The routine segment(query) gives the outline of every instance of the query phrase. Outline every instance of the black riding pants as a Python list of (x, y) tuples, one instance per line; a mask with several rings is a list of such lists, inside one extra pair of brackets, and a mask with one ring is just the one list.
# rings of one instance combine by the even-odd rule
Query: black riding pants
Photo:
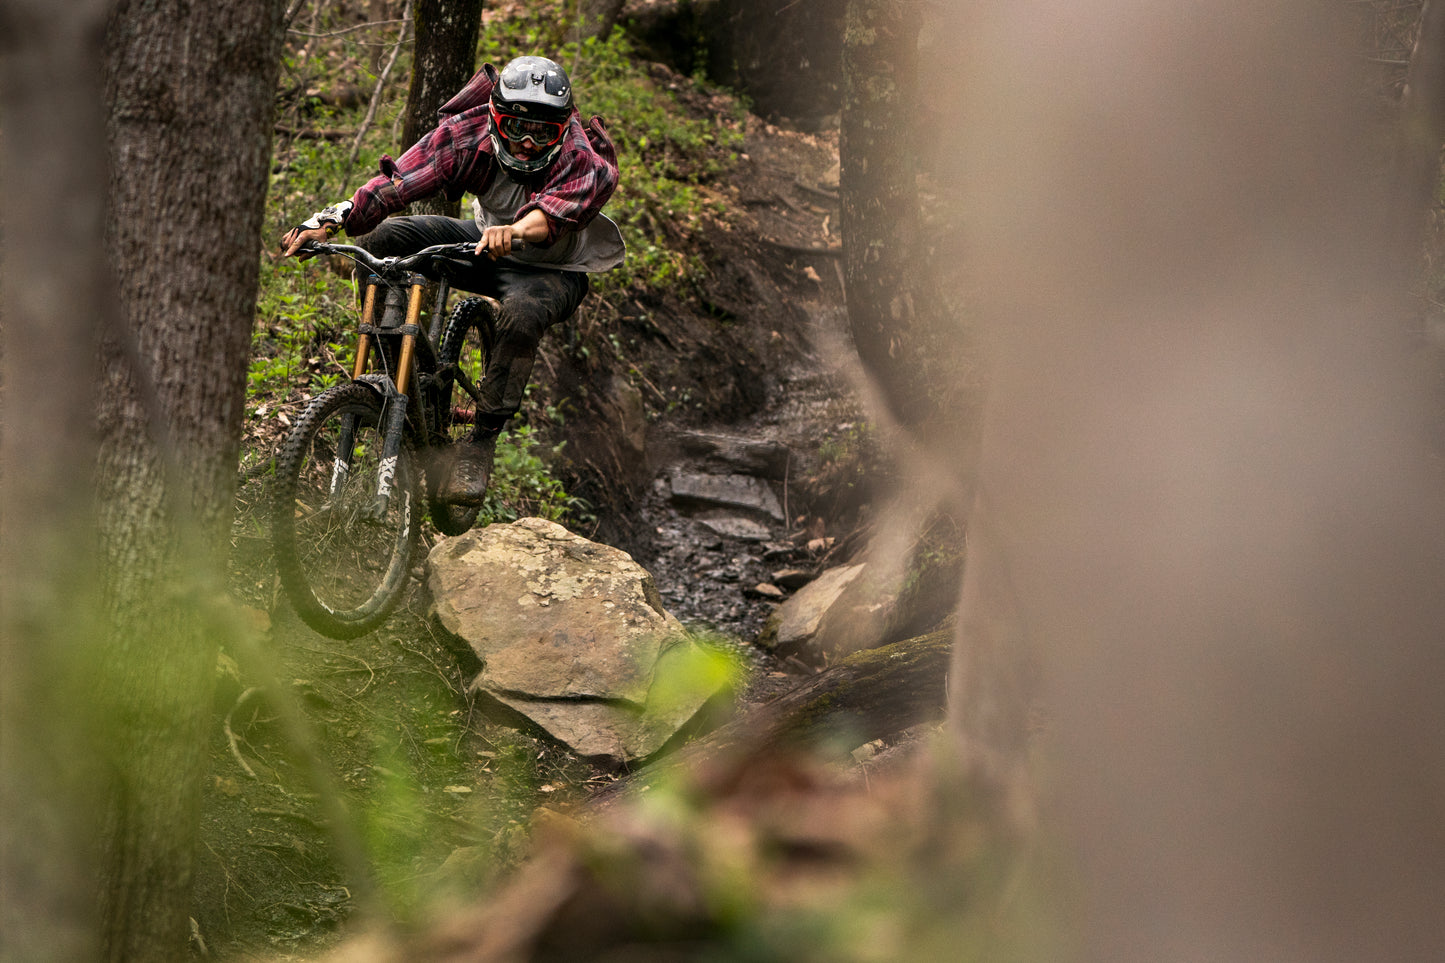
[[(533, 268), (510, 262), (479, 258), (474, 269), (448, 271), (447, 282), (460, 289), (494, 297), (503, 307), (496, 321), (496, 338), (481, 390), (484, 401), (477, 415), (477, 434), (501, 429), (520, 407), (542, 335), (547, 328), (571, 316), (590, 289), (586, 273)], [(481, 229), (477, 222), (433, 215), (389, 217), (374, 230), (354, 241), (377, 257), (405, 256), (431, 245), (481, 240)]]

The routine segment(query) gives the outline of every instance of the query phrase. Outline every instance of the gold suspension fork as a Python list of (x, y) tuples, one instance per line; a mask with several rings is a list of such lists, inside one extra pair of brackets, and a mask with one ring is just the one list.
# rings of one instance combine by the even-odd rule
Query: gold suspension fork
[[(408, 333), (403, 336), (396, 380), (397, 389), (400, 394), (407, 395), (414, 364), (416, 333)], [(413, 332), (417, 330), (423, 297), (424, 286), (421, 282), (411, 285), (406, 324)]]
[[(366, 371), (370, 347), (370, 334), (363, 332), (359, 338), (356, 356), (352, 373), (353, 380), (360, 378)], [(374, 322), (374, 316), (376, 301), (377, 284), (373, 283), (367, 285), (364, 297), (361, 320), (363, 326), (372, 326)]]

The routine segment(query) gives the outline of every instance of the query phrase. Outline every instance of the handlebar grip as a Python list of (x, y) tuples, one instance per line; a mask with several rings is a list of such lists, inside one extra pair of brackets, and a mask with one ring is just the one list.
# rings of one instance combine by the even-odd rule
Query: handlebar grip
[[(461, 242), (454, 246), (459, 250), (465, 249), (465, 253), (472, 254), (480, 240), (473, 242)], [(530, 246), (526, 241), (516, 240), (512, 244), (512, 252), (527, 250)]]

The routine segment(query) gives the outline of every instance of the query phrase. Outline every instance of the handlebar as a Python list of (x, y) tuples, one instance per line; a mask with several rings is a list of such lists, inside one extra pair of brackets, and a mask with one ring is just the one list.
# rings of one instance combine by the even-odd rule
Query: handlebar
[[(475, 254), (476, 242), (468, 241), (433, 245), (409, 255), (378, 258), (362, 248), (354, 245), (323, 242), (314, 242), (301, 247), (297, 253), (324, 254), (337, 254), (350, 258), (380, 276), (401, 272), (418, 271), (425, 274), (434, 260), (472, 260), (479, 256)], [(513, 242), (513, 252), (525, 249), (526, 244), (522, 242)]]
[(354, 245), (323, 242), (314, 242), (301, 247), (297, 253), (324, 254), (339, 254), (356, 261), (373, 272), (380, 275), (396, 272), (417, 270), (427, 265), (434, 259), (473, 258), (476, 242), (463, 242), (434, 245), (410, 255), (379, 258), (362, 248)]

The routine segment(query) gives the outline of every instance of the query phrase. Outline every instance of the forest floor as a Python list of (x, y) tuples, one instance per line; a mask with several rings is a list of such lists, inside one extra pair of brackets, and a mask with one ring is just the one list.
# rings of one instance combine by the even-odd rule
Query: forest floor
[[(740, 704), (757, 703), (794, 684), (793, 667), (776, 664), (751, 643), (776, 602), (753, 589), (780, 566), (824, 566), (845, 554), (868, 493), (859, 472), (859, 412), (849, 381), (838, 255), (836, 131), (809, 136), (747, 116), (744, 157), (704, 188), (716, 197), (719, 216), (687, 230), (700, 272), (687, 291), (641, 291), (618, 317), (591, 317), (585, 304), (569, 331), (552, 331), (536, 369), (536, 403), (597, 395), (619, 373), (640, 387), (646, 416), (646, 458), (628, 459), (607, 405), (572, 404), (564, 430), (569, 461), (559, 469), (597, 514), (579, 533), (626, 549), (653, 574), (666, 604), (687, 623), (724, 634), (753, 667)], [(485, 891), (525, 855), (536, 813), (570, 811), (618, 776), (594, 770), (538, 736), (499, 726), (476, 714), (464, 691), (469, 679), (430, 620), (420, 582), (386, 626), (359, 639), (340, 643), (315, 634), (293, 614), (279, 589), (264, 532), (265, 486), (263, 475), (241, 485), (233, 546), (233, 590), (265, 626), (263, 668), (236, 652), (223, 655), (196, 890), (195, 944), (222, 959), (306, 959), (337, 941), (343, 922), (369, 903), (401, 921), (418, 919), (446, 895)], [(774, 442), (792, 452), (780, 489), (788, 517), (768, 539), (740, 540), (707, 531), (671, 504), (658, 481), (689, 458), (676, 438), (699, 430)], [(659, 66), (653, 77), (699, 116), (708, 116), (710, 95)], [(371, 894), (346, 870), (337, 839), (349, 840), (371, 868)], [(245, 444), (262, 457), (279, 442), (283, 423), (252, 424)], [(578, 354), (576, 330), (617, 350)], [(286, 708), (299, 708), (309, 735), (300, 735)], [(340, 798), (350, 815), (342, 818), (328, 801)]]

